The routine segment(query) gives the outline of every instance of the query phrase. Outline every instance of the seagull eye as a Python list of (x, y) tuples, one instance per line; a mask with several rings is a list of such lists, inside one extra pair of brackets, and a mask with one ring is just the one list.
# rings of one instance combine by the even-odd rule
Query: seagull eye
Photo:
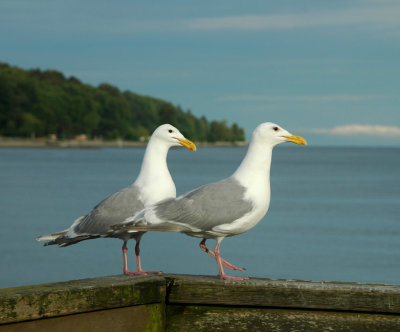
[(275, 126), (274, 128), (273, 126), (273, 129), (275, 132), (279, 131), (279, 128)]
[(171, 129), (169, 129), (168, 132), (171, 133), (174, 131)]

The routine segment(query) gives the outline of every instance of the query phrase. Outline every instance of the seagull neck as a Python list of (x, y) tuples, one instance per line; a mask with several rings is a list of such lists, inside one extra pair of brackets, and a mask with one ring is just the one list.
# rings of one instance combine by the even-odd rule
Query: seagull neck
[(247, 153), (245, 157), (240, 165), (233, 175), (239, 181), (244, 184), (250, 184), (254, 181), (261, 182), (263, 178), (268, 185), (269, 183), (269, 179), (271, 164), (273, 145), (267, 145), (259, 143), (252, 141), (249, 146)]
[(155, 179), (163, 177), (166, 178), (171, 178), (167, 165), (167, 157), (169, 146), (161, 142), (157, 142), (157, 139), (151, 138), (147, 145), (147, 147), (143, 159), (141, 170), (135, 183), (136, 185), (141, 186), (147, 186), (149, 182), (154, 182)]

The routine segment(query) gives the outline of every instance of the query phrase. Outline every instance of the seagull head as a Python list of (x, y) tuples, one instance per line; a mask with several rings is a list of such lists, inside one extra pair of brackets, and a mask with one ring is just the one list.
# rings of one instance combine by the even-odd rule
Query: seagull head
[(170, 147), (177, 146), (183, 146), (189, 149), (189, 150), (196, 151), (196, 145), (191, 141), (183, 136), (179, 130), (173, 126), (169, 124), (163, 124), (158, 127), (154, 132), (152, 136), (153, 137), (162, 140), (162, 141), (167, 143)]
[(301, 145), (307, 145), (306, 141), (303, 137), (292, 134), (280, 126), (274, 123), (267, 122), (259, 125), (254, 131), (252, 140), (258, 140), (269, 143), (273, 146), (286, 142), (290, 142)]

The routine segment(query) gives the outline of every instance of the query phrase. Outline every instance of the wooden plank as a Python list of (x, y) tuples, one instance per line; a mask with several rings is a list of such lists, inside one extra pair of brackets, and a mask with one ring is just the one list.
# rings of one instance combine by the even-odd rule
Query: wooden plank
[(185, 332), (189, 331), (204, 332), (216, 331), (223, 332), (252, 331), (250, 332), (285, 331), (304, 331), (308, 332), (337, 331), (389, 332), (400, 331), (400, 316), (394, 315), (373, 314), (367, 313), (352, 313), (287, 309), (246, 308), (235, 307), (169, 305), (167, 308), (167, 319), (166, 332)]
[(165, 279), (160, 276), (135, 276), (133, 277), (121, 275), (56, 283), (0, 289), (0, 324), (28, 320), (86, 312), (97, 310), (152, 303), (163, 303), (165, 300)]
[(0, 332), (16, 332), (25, 331), (38, 332), (47, 331), (68, 332), (72, 331), (77, 332), (91, 331), (102, 332), (106, 332), (110, 331), (117, 332), (126, 332), (124, 331), (139, 332), (145, 331), (154, 332), (161, 332), (165, 331), (164, 313), (164, 304), (149, 304), (130, 307), (97, 311), (88, 313), (71, 315), (52, 318), (42, 319), (20, 323), (16, 323), (0, 325)]
[[(244, 281), (223, 281), (215, 277), (210, 277), (179, 275), (141, 276), (131, 277), (121, 275), (115, 276), (66, 282), (0, 289), (0, 324), (19, 322), (44, 318), (80, 314), (102, 310), (150, 304), (165, 304), (168, 312), (173, 321), (194, 315), (202, 315), (200, 308), (208, 308), (206, 317), (218, 317), (211, 313), (221, 307), (228, 313), (225, 320), (237, 321), (241, 317), (237, 312), (247, 312), (250, 320), (273, 321), (277, 315), (286, 315), (288, 321), (297, 321), (293, 317), (299, 317), (298, 324), (302, 325), (308, 318), (299, 313), (306, 313), (317, 326), (322, 326), (326, 320), (336, 320), (345, 324), (345, 318), (355, 325), (358, 317), (366, 324), (374, 324), (372, 316), (389, 326), (397, 326), (397, 317), (400, 317), (400, 286), (359, 284), (355, 283), (315, 282), (287, 280), (252, 279)], [(182, 318), (176, 317), (180, 309)], [(334, 315), (332, 316), (320, 316), (325, 313)], [(185, 312), (184, 305), (189, 308)], [(223, 311), (220, 317), (225, 317)]]
[(400, 286), (328, 282), (317, 282), (286, 280), (253, 279), (242, 281), (228, 281), (220, 280), (216, 277), (205, 277), (182, 275), (166, 275), (168, 280), (167, 303), (176, 304), (182, 303), (191, 304), (217, 305), (254, 306), (268, 307), (350, 311), (386, 313), (393, 313), (400, 314)]

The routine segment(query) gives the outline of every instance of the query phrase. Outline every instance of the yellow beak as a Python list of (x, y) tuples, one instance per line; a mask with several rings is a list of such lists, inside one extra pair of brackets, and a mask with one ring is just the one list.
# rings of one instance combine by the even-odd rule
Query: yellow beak
[(307, 145), (307, 141), (303, 137), (295, 135), (290, 135), (292, 136), (284, 136), (287, 140), (296, 144), (303, 145)]
[(189, 149), (189, 150), (196, 151), (197, 148), (195, 144), (191, 141), (187, 139), (179, 139), (181, 138), (174, 137), (181, 145)]

